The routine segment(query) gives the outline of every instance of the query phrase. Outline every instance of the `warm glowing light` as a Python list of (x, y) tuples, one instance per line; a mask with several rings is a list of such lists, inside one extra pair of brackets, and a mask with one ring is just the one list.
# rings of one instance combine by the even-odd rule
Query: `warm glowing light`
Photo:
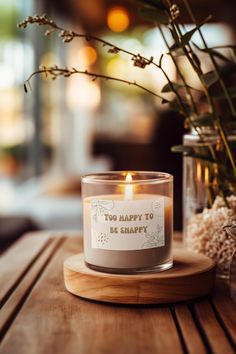
[(128, 13), (126, 9), (122, 7), (112, 7), (109, 11), (107, 17), (107, 22), (108, 26), (112, 31), (117, 32), (121, 32), (127, 29), (129, 25), (129, 17)]
[(94, 110), (99, 106), (101, 98), (101, 92), (99, 87), (97, 83), (93, 82), (86, 77), (71, 77), (67, 84), (66, 97), (67, 103), (69, 107), (72, 111), (76, 111), (80, 108), (82, 108)]
[(197, 181), (201, 181), (201, 173), (202, 175), (201, 168), (201, 163), (199, 162), (197, 162), (197, 167), (196, 165), (197, 173)]
[(205, 170), (205, 184), (208, 185), (209, 183), (209, 169), (206, 165)]
[[(99, 106), (101, 98), (101, 91), (98, 82), (93, 82), (89, 76), (72, 75), (66, 82), (66, 101), (70, 109), (75, 112), (79, 109), (85, 109), (94, 110)], [(70, 47), (68, 62), (68, 67), (77, 67), (84, 71), (96, 58), (97, 54), (94, 48), (88, 45), (83, 46), (78, 49), (77, 46), (73, 46), (73, 42)]]
[(97, 53), (95, 49), (93, 47), (86, 45), (79, 49), (78, 55), (80, 58), (81, 60), (81, 57), (83, 61), (87, 63), (87, 65), (92, 65), (96, 62), (97, 58)]
[(127, 173), (126, 178), (126, 182), (132, 182), (132, 175), (129, 173)]
[(132, 182), (132, 175), (129, 173), (127, 173), (125, 181), (128, 183), (125, 185), (124, 198), (126, 200), (132, 200), (133, 198), (133, 188), (132, 184), (129, 184), (129, 182)]

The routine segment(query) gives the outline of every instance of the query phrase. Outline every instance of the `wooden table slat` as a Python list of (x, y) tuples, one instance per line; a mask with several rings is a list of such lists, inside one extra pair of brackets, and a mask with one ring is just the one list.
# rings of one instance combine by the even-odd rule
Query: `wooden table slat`
[[(235, 306), (224, 286), (215, 290), (212, 299), (205, 299), (182, 304), (159, 306), (127, 306), (101, 303), (86, 300), (73, 296), (65, 290), (63, 278), (63, 263), (66, 258), (73, 254), (80, 252), (82, 248), (82, 239), (78, 237), (67, 237), (63, 243), (60, 237), (54, 240), (52, 234), (37, 233), (32, 236), (23, 238), (4, 255), (0, 263), (4, 265), (3, 279), (7, 281), (7, 286), (3, 292), (0, 284), (0, 294), (9, 294), (8, 298), (1, 310), (0, 329), (7, 330), (0, 347), (1, 354), (9, 354), (13, 353), (22, 354), (28, 353), (37, 354), (54, 353), (113, 354), (154, 354), (159, 353), (174, 354), (230, 354), (235, 353), (234, 346), (236, 326)], [(10, 294), (9, 289), (15, 289)], [(12, 286), (17, 283), (16, 288)]]
[(206, 348), (194, 321), (191, 313), (189, 309), (186, 305), (176, 305), (175, 307), (175, 311), (176, 317), (180, 327), (185, 344), (189, 354), (203, 354), (207, 353)]
[(230, 344), (222, 328), (215, 315), (211, 305), (208, 301), (204, 300), (199, 302), (194, 305), (196, 315), (200, 325), (207, 338), (207, 340), (212, 350), (216, 354), (220, 354), (224, 353), (231, 354), (235, 354), (234, 350)]
[(1, 256), (0, 261), (1, 276), (0, 299), (0, 307), (1, 307), (9, 294), (11, 290), (21, 277), (25, 273), (29, 267), (46, 245), (49, 241), (50, 238), (48, 233), (34, 237), (34, 233), (31, 237), (27, 235), (20, 239)]
[(18, 311), (27, 295), (45, 266), (63, 240), (59, 238), (55, 238), (48, 245), (44, 252), (40, 255), (21, 281), (19, 285), (10, 296), (4, 305), (1, 311), (0, 324), (0, 339), (3, 335), (9, 325), (11, 320), (13, 320), (15, 313)]
[(227, 331), (228, 332), (235, 347), (235, 353), (236, 351), (236, 303), (231, 299), (229, 289), (226, 283), (227, 282), (222, 281), (218, 282), (216, 290), (213, 295), (213, 304)]
[[(129, 354), (142, 354), (146, 352), (163, 352), (172, 354), (174, 346), (176, 354), (181, 354), (182, 350), (176, 327), (169, 309), (153, 307), (149, 308), (141, 307), (131, 308), (92, 302), (75, 297), (67, 293), (63, 286), (63, 278), (62, 269), (63, 261), (79, 247), (78, 239), (69, 239), (63, 244), (45, 270), (29, 296), (14, 322), (9, 333), (3, 340), (1, 354), (16, 352), (22, 354), (27, 352), (41, 354), (48, 352), (48, 348), (53, 348), (53, 352), (74, 353), (78, 351), (88, 354), (110, 354), (112, 349), (112, 354), (125, 353), (124, 348), (129, 348)], [(32, 320), (32, 310), (35, 314)], [(45, 333), (51, 333), (45, 337)]]

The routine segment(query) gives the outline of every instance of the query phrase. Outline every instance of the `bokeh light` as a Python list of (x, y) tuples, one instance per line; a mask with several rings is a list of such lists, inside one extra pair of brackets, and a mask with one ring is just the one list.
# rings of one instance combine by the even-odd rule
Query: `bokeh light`
[(107, 24), (110, 29), (114, 32), (121, 32), (127, 29), (129, 25), (130, 21), (129, 19), (129, 15), (127, 11), (124, 7), (120, 7), (115, 6), (117, 7), (113, 7), (108, 11), (107, 18)]
[(90, 46), (86, 45), (87, 46), (84, 46), (79, 49), (78, 56), (83, 58), (82, 60), (87, 62), (87, 65), (92, 65), (96, 63), (97, 58), (97, 54), (96, 49)]

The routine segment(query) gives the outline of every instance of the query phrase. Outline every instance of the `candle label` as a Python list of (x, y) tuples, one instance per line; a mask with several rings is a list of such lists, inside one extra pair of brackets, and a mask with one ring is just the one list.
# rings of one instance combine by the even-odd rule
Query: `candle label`
[(96, 248), (110, 250), (136, 250), (160, 247), (165, 246), (164, 227), (164, 222), (165, 218), (164, 211), (164, 197), (158, 197), (158, 199), (126, 200), (112, 200), (92, 199), (91, 210), (92, 248)]

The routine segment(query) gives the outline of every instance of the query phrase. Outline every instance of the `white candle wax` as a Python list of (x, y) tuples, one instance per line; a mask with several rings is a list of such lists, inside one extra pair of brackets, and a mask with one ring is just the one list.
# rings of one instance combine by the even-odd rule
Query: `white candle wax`
[(126, 177), (126, 182), (128, 182), (127, 184), (126, 184), (124, 188), (125, 188), (124, 193), (124, 199), (127, 200), (131, 200), (133, 199), (133, 195), (134, 193), (132, 184), (129, 184), (130, 181), (131, 183), (132, 181), (132, 177), (130, 173), (128, 173)]

